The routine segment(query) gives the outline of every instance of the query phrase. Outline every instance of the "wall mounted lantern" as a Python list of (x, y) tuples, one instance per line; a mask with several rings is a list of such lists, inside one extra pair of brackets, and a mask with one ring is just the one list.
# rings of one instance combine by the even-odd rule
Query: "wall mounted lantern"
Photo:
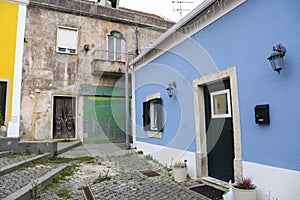
[(176, 82), (172, 82), (174, 83), (169, 83), (169, 85), (167, 89), (166, 89), (170, 98), (172, 97), (174, 93), (174, 89), (175, 89), (177, 85), (176, 86)]
[(281, 73), (279, 72), (283, 69), (284, 65), (284, 58), (286, 51), (286, 47), (284, 45), (280, 44), (277, 45), (273, 47), (273, 52), (269, 58), (268, 56), (268, 59), (271, 64), (274, 71), (278, 72), (279, 75)]

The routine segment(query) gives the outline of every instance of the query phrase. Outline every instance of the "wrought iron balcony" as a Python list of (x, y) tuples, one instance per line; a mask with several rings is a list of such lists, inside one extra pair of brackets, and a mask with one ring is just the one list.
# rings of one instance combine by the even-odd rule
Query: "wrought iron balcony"
[[(126, 53), (118, 52), (113, 52), (101, 50), (95, 50), (93, 53), (93, 61), (91, 62), (92, 70), (92, 74), (95, 75), (110, 74), (108, 75), (122, 76), (125, 72), (125, 67)], [(128, 61), (130, 62), (134, 57), (134, 55), (130, 54), (128, 56)]]

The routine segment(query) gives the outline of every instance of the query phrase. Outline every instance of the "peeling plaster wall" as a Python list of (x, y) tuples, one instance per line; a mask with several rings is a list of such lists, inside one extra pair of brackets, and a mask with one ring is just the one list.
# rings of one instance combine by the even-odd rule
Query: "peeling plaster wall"
[[(143, 26), (139, 27), (133, 23), (124, 23), (108, 21), (104, 19), (61, 12), (53, 9), (45, 9), (45, 5), (40, 7), (29, 5), (27, 13), (25, 38), (24, 43), (24, 57), (21, 112), (21, 138), (25, 140), (42, 140), (51, 139), (53, 107), (53, 95), (70, 95), (78, 97), (77, 114), (76, 118), (77, 130), (77, 137), (83, 139), (83, 129), (82, 124), (83, 116), (83, 101), (79, 93), (81, 85), (98, 86), (115, 86), (124, 87), (124, 80), (117, 76), (103, 75), (92, 75), (91, 63), (94, 59), (92, 54), (94, 50), (107, 50), (107, 35), (114, 29), (119, 30), (128, 35), (129, 52), (136, 52), (136, 27), (138, 28), (140, 36), (140, 48), (147, 48), (149, 44), (159, 37), (164, 31)], [(78, 54), (75, 55), (56, 53), (56, 42), (57, 26), (75, 27), (78, 28), (78, 46), (77, 50)], [(86, 51), (82, 48), (86, 44), (90, 44), (90, 50)], [(35, 92), (38, 88), (39, 92)]]

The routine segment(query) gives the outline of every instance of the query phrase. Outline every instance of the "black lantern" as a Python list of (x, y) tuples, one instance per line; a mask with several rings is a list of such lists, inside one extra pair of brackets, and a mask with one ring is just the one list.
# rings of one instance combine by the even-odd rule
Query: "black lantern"
[(174, 83), (169, 83), (169, 85), (167, 89), (166, 89), (170, 98), (173, 96), (174, 90), (175, 89), (177, 85), (176, 86), (176, 82), (172, 82)]
[(268, 56), (268, 59), (271, 64), (274, 71), (278, 72), (279, 75), (281, 73), (279, 72), (283, 69), (284, 63), (284, 58), (286, 51), (286, 47), (281, 44), (279, 44), (273, 47), (273, 52), (269, 58)]

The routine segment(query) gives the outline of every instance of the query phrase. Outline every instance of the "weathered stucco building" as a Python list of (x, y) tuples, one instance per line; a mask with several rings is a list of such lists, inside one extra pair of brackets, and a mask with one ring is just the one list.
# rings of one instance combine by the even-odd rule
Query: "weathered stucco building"
[(24, 44), (24, 60), (22, 84), (21, 117), (21, 127), (20, 137), (24, 139), (33, 140), (62, 139), (78, 139), (88, 141), (124, 141), (125, 112), (124, 89), (125, 55), (125, 41), (111, 36), (110, 31), (118, 30), (126, 35), (127, 39), (129, 60), (134, 58), (170, 27), (174, 24), (157, 16), (125, 9), (118, 8), (118, 2), (112, 2), (116, 8), (110, 7), (103, 0), (98, 3), (74, 0), (31, 0), (28, 6)]

